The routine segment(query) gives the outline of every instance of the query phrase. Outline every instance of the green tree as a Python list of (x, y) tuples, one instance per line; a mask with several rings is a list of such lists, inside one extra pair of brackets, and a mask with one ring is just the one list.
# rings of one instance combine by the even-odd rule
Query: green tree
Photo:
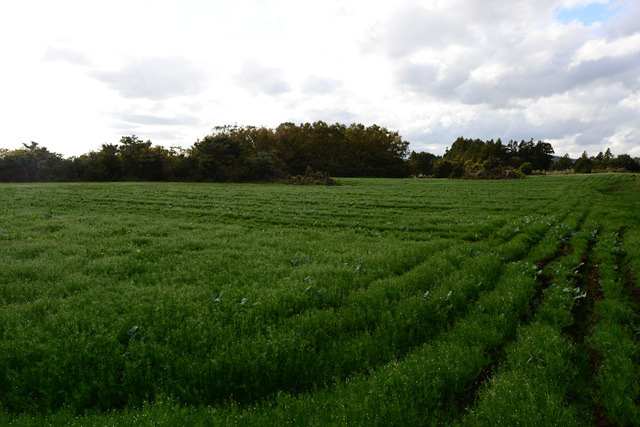
[(533, 151), (533, 158), (531, 162), (535, 170), (549, 170), (552, 163), (553, 158), (554, 150), (551, 144), (546, 142), (538, 141), (535, 145)]
[(576, 162), (574, 166), (574, 171), (577, 173), (591, 173), (593, 169), (593, 162), (587, 155), (586, 151), (584, 151), (580, 158)]
[(615, 169), (623, 169), (632, 172), (640, 172), (640, 163), (638, 159), (634, 159), (630, 156), (626, 154), (622, 154), (609, 161), (610, 166)]
[(443, 158), (436, 164), (435, 171), (435, 177), (440, 178), (448, 178), (454, 173), (455, 165), (450, 161)]
[(93, 166), (96, 170), (93, 172), (98, 176), (100, 181), (118, 181), (122, 179), (123, 173), (123, 166), (119, 147), (114, 144), (103, 144), (100, 151), (96, 154)]
[(417, 175), (421, 174), (426, 176), (430, 176), (434, 174), (436, 161), (439, 158), (435, 155), (427, 152), (418, 152), (412, 151), (409, 156), (406, 163), (406, 167), (409, 174), (413, 175)]
[(566, 154), (558, 159), (553, 165), (553, 169), (558, 171), (572, 169), (573, 167), (573, 162), (570, 158), (567, 152)]
[(252, 153), (243, 159), (238, 172), (236, 181), (271, 181), (277, 179), (283, 178), (284, 174), (283, 170), (284, 164), (281, 159), (277, 156), (275, 152), (264, 152), (261, 151)]
[(33, 141), (28, 144), (22, 144), (22, 148), (14, 150), (4, 150), (0, 155), (0, 180), (14, 182), (58, 181), (65, 179), (68, 167), (68, 162), (59, 154), (51, 152), (46, 148)]
[(160, 147), (152, 147), (151, 141), (143, 141), (133, 134), (132, 136), (125, 136), (121, 138), (119, 150), (122, 162), (123, 176), (128, 179), (143, 180), (151, 180), (156, 181), (166, 179), (166, 175), (165, 160), (167, 156), (166, 150)]

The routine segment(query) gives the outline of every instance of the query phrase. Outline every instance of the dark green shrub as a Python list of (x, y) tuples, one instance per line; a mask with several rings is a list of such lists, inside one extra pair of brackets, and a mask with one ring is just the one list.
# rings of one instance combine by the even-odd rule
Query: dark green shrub
[(574, 171), (577, 173), (591, 173), (593, 169), (593, 162), (588, 158), (583, 158), (585, 157), (578, 159), (574, 167)]
[(255, 152), (246, 157), (242, 162), (239, 172), (238, 179), (240, 181), (271, 181), (282, 177), (283, 175), (282, 169), (284, 168), (284, 164), (281, 159), (277, 156), (275, 152)]
[(493, 169), (498, 168), (503, 165), (500, 159), (496, 157), (490, 157), (482, 163), (482, 167), (485, 171), (489, 171)]
[(462, 164), (453, 164), (453, 169), (449, 176), (450, 179), (460, 178), (464, 176), (465, 170)]
[(526, 162), (521, 165), (520, 164), (519, 171), (524, 175), (530, 175), (533, 171), (533, 164), (530, 162)]
[(452, 173), (454, 169), (454, 164), (447, 160), (442, 160), (436, 165), (435, 172), (435, 177), (440, 178), (449, 178)]
[(314, 171), (308, 166), (304, 175), (300, 175), (294, 176), (289, 179), (289, 183), (295, 185), (319, 185), (334, 186), (341, 185), (340, 182), (329, 177), (327, 173), (322, 171)]

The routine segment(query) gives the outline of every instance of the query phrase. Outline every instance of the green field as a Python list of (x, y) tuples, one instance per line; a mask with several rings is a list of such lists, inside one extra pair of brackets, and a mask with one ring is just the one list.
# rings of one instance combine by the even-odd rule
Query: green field
[(343, 179), (340, 187), (198, 183), (0, 184), (0, 424), (30, 425), (223, 424), (392, 424), (551, 425), (634, 424), (640, 417), (640, 229), (640, 186), (634, 176), (617, 174), (530, 177), (514, 181), (375, 179)]

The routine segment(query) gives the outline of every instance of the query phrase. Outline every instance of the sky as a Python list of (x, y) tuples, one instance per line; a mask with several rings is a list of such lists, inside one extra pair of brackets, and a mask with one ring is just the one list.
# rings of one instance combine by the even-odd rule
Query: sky
[(311, 0), (209, 0), (0, 0), (0, 148), (14, 149), (32, 141), (66, 157), (84, 154), (131, 134), (165, 147), (189, 147), (221, 125), (277, 127), (282, 122), (311, 122), (376, 124), (400, 133), (413, 150), (441, 154), (458, 138), (550, 141), (558, 155), (594, 155), (609, 148), (613, 153), (640, 156), (640, 0), (440, 0), (420, 1), (398, 0)]

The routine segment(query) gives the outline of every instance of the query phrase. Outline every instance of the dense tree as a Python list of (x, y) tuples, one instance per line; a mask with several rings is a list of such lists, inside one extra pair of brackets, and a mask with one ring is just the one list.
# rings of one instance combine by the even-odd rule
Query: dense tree
[(518, 142), (511, 140), (505, 146), (500, 139), (484, 141), (477, 139), (473, 140), (459, 137), (445, 153), (443, 159), (449, 161), (454, 165), (454, 169), (463, 165), (468, 177), (498, 178), (514, 175), (508, 172), (511, 168), (518, 169), (523, 163), (529, 163), (535, 170), (548, 170), (551, 166), (554, 150), (550, 143), (539, 141), (535, 144), (533, 140)]
[(546, 170), (550, 168), (552, 162), (554, 150), (550, 143), (539, 141), (535, 144), (533, 139), (518, 143), (512, 140), (507, 145), (503, 145), (500, 139), (496, 141), (491, 140), (487, 141), (467, 139), (463, 137), (459, 137), (445, 153), (443, 158), (457, 164), (481, 164), (491, 158), (498, 159), (501, 161), (503, 166), (510, 166), (517, 169), (522, 163), (529, 162), (532, 164), (534, 169), (542, 170)]
[(151, 141), (143, 141), (134, 135), (122, 137), (120, 141), (119, 151), (122, 162), (123, 172), (125, 179), (144, 180), (158, 181), (166, 179), (167, 175), (165, 167), (165, 160), (168, 154), (166, 150), (161, 147), (152, 147)]
[(640, 172), (640, 159), (634, 159), (630, 156), (626, 154), (622, 154), (614, 158), (609, 161), (610, 167), (614, 169), (622, 169), (633, 172)]
[(438, 158), (436, 155), (426, 152), (418, 152), (412, 151), (409, 156), (405, 164), (405, 167), (410, 175), (419, 175), (430, 176), (434, 174), (435, 170), (435, 165)]
[(244, 158), (236, 175), (234, 181), (270, 181), (276, 179), (283, 178), (284, 174), (283, 170), (284, 164), (280, 158), (276, 155), (274, 151), (269, 152), (257, 151)]
[(256, 148), (262, 151), (274, 151), (284, 161), (287, 172), (293, 175), (303, 174), (308, 166), (316, 170), (323, 170), (335, 176), (406, 176), (403, 166), (408, 150), (408, 143), (401, 138), (398, 133), (376, 125), (366, 127), (360, 123), (347, 126), (338, 123), (330, 125), (320, 121), (313, 123), (306, 123), (299, 125), (287, 122), (280, 125), (272, 132), (262, 129), (252, 130), (250, 135), (255, 136)]
[(14, 150), (3, 150), (0, 154), (0, 180), (12, 182), (53, 181), (68, 180), (68, 161), (63, 158), (60, 154), (50, 152), (47, 148), (41, 146), (37, 143), (32, 141), (30, 144), (22, 144), (22, 148)]
[(454, 173), (455, 165), (450, 161), (443, 158), (436, 164), (434, 173), (435, 177), (440, 178), (450, 178)]
[(608, 147), (604, 153), (600, 152), (593, 158), (591, 158), (594, 169), (604, 170), (612, 167), (611, 162), (614, 158), (609, 148)]
[(99, 180), (104, 181), (117, 181), (123, 178), (123, 165), (122, 158), (120, 154), (120, 150), (118, 146), (114, 144), (103, 144), (101, 150), (97, 152), (93, 160), (95, 163), (92, 168), (99, 177)]
[(573, 162), (570, 158), (567, 152), (565, 155), (561, 157), (552, 165), (552, 169), (555, 170), (561, 171), (562, 170), (568, 170), (573, 168)]
[(593, 169), (593, 162), (587, 155), (586, 151), (584, 151), (580, 158), (576, 162), (574, 166), (574, 171), (577, 173), (591, 173)]
[(551, 144), (546, 142), (538, 141), (535, 145), (533, 151), (533, 156), (531, 159), (523, 157), (525, 161), (531, 161), (534, 170), (549, 170), (552, 163), (553, 158), (554, 150)]
[(239, 161), (240, 156), (242, 152), (241, 147), (237, 139), (233, 139), (230, 135), (220, 134), (215, 135), (210, 135), (196, 142), (190, 152), (190, 156), (195, 159), (196, 169), (193, 171), (195, 180), (216, 181), (224, 181), (228, 178), (228, 173)]

